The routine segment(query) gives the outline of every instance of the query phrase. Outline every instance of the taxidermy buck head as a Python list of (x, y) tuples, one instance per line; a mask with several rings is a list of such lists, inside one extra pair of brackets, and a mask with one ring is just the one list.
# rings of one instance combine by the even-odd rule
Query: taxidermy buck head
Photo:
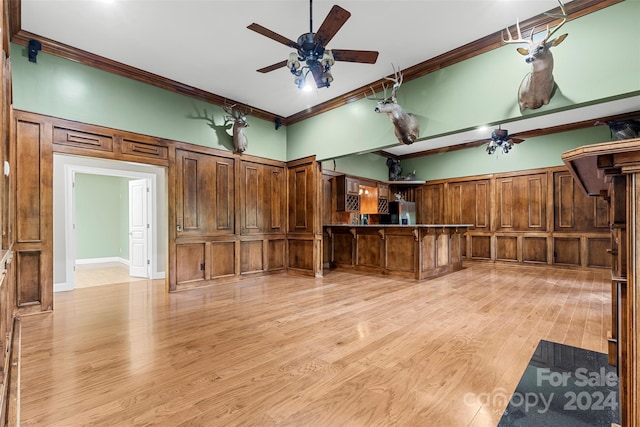
[(511, 33), (507, 27), (508, 40), (503, 37), (504, 44), (525, 43), (528, 47), (520, 47), (516, 50), (527, 58), (524, 60), (532, 65), (532, 71), (526, 75), (521, 83), (518, 94), (518, 102), (521, 113), (526, 109), (536, 109), (548, 104), (554, 92), (556, 85), (552, 74), (553, 70), (553, 59), (551, 48), (558, 45), (566, 38), (568, 34), (564, 34), (556, 38), (549, 38), (560, 29), (566, 21), (568, 16), (562, 3), (558, 0), (562, 14), (546, 14), (550, 17), (562, 19), (561, 23), (551, 31), (548, 25), (544, 39), (535, 42), (533, 38), (535, 27), (531, 31), (530, 39), (523, 39), (518, 21), (516, 22), (517, 38), (513, 38)]
[(243, 111), (234, 108), (236, 104), (230, 106), (226, 105), (223, 108), (227, 115), (225, 118), (225, 123), (233, 123), (233, 134), (232, 139), (235, 152), (240, 153), (244, 152), (248, 146), (248, 139), (244, 133), (244, 129), (249, 126), (246, 117), (250, 111)]
[(394, 68), (394, 78), (386, 77), (384, 78), (393, 82), (392, 90), (390, 98), (386, 96), (386, 85), (382, 85), (383, 88), (384, 98), (380, 98), (366, 97), (369, 99), (378, 101), (374, 111), (378, 113), (384, 113), (389, 116), (395, 128), (395, 135), (400, 142), (406, 144), (411, 144), (416, 141), (419, 136), (419, 123), (416, 117), (412, 114), (405, 111), (397, 102), (396, 94), (402, 83), (403, 77), (399, 70)]

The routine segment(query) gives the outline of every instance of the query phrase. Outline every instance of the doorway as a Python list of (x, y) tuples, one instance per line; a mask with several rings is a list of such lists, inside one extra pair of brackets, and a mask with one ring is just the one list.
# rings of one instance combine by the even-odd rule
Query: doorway
[[(55, 154), (54, 159), (54, 291), (72, 290), (78, 287), (85, 287), (87, 282), (92, 286), (105, 284), (164, 278), (165, 265), (163, 261), (166, 250), (166, 208), (158, 210), (158, 206), (166, 206), (165, 168), (115, 161)], [(56, 215), (64, 221), (56, 220)], [(118, 193), (115, 199), (112, 192)], [(91, 205), (82, 207), (82, 203)], [(110, 186), (117, 187), (110, 191)]]

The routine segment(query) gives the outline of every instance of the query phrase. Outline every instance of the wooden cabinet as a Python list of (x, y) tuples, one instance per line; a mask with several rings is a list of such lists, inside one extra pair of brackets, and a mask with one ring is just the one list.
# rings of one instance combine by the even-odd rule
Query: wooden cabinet
[(345, 175), (335, 176), (337, 193), (337, 200), (336, 207), (337, 211), (359, 212), (360, 208), (359, 185), (359, 181), (356, 179)]
[(380, 183), (376, 186), (378, 187), (378, 214), (389, 214), (389, 196), (390, 194), (389, 185)]
[(611, 321), (612, 329), (608, 338), (609, 361), (617, 366), (619, 382), (621, 426), (636, 426), (640, 424), (640, 408), (638, 404), (640, 389), (640, 268), (640, 214), (640, 159), (640, 139), (632, 139), (591, 145), (575, 149), (563, 154), (562, 159), (568, 167), (577, 185), (586, 195), (594, 197), (603, 197), (608, 204), (608, 213), (611, 238), (609, 251), (611, 258), (612, 282), (612, 304)]

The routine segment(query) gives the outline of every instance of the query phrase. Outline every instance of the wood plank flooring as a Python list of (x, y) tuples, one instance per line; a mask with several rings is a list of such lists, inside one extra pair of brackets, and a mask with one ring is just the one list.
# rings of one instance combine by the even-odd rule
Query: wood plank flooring
[(144, 278), (133, 277), (129, 275), (129, 267), (123, 263), (117, 262), (102, 262), (104, 263), (81, 264), (76, 264), (75, 277), (75, 289), (81, 288), (106, 285), (120, 283), (124, 283), (145, 280)]
[(540, 338), (606, 353), (606, 332), (610, 327), (610, 273), (466, 263), (464, 270), (439, 278), (422, 281), (327, 271), (322, 279), (281, 275), (167, 295), (162, 281), (146, 281), (80, 289), (55, 295), (55, 312), (22, 318), (22, 422), (23, 426), (136, 425), (188, 426), (272, 425), (289, 426), (496, 426)]

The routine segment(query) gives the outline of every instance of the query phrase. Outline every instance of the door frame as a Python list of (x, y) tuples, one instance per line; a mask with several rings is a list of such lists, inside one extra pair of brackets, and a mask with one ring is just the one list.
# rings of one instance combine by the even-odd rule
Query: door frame
[(56, 285), (54, 292), (70, 290), (75, 289), (76, 236), (74, 227), (75, 217), (75, 201), (74, 182), (76, 173), (112, 176), (135, 179), (147, 179), (150, 196), (149, 208), (147, 214), (151, 233), (147, 233), (147, 259), (150, 260), (149, 271), (151, 279), (162, 278), (153, 276), (156, 271), (155, 259), (152, 255), (157, 237), (157, 229), (155, 221), (157, 209), (157, 192), (156, 174), (98, 167), (64, 164), (65, 212), (65, 260), (66, 280), (63, 287)]

